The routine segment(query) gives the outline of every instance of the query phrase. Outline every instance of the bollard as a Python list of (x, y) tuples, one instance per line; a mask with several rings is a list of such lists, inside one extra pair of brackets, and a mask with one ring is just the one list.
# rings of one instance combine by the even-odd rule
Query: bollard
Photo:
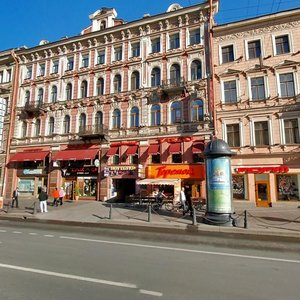
[(196, 210), (194, 206), (193, 208), (193, 225), (197, 225), (196, 214)]
[(247, 229), (248, 228), (247, 219), (247, 212), (245, 209), (244, 214), (244, 228)]
[(151, 214), (152, 206), (150, 203), (148, 206), (148, 222), (151, 222)]
[(109, 219), (112, 219), (112, 204), (110, 204), (109, 217)]
[(37, 212), (36, 207), (36, 202), (34, 202), (33, 209), (33, 214), (34, 216)]

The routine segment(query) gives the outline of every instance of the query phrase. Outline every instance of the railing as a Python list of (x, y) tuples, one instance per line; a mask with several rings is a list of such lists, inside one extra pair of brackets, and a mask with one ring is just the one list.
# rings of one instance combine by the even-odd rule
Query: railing
[(41, 110), (43, 106), (43, 102), (39, 101), (35, 101), (37, 102), (29, 102), (25, 103), (24, 108), (24, 110), (29, 111), (37, 111)]
[(167, 80), (162, 81), (162, 85), (161, 86), (162, 90), (177, 90), (177, 89), (181, 90), (185, 87), (186, 81), (185, 83), (184, 77), (180, 77), (176, 78), (172, 78)]
[(85, 126), (81, 126), (79, 129), (78, 135), (82, 137), (100, 136), (103, 136), (108, 134), (108, 128), (103, 125), (89, 125)]

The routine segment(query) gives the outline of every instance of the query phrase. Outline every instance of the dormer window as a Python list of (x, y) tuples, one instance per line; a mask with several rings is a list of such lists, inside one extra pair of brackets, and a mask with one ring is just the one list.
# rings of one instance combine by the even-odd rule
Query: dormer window
[(100, 30), (102, 30), (106, 29), (106, 21), (101, 21), (100, 24)]

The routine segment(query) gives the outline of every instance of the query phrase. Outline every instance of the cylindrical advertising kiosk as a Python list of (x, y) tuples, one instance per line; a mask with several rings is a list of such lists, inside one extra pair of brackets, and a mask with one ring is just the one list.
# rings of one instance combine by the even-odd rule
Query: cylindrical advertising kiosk
[(206, 171), (206, 191), (207, 201), (206, 212), (204, 220), (205, 223), (213, 225), (230, 226), (232, 225), (231, 213), (233, 213), (232, 206), (232, 185), (231, 162), (231, 156), (235, 154), (235, 153), (231, 151), (227, 143), (220, 139), (214, 139), (208, 143), (204, 151)]

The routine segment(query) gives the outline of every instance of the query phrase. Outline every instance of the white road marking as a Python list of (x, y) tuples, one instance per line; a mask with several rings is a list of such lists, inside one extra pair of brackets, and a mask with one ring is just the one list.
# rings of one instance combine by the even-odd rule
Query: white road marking
[(18, 231), (13, 231), (12, 233), (18, 234), (22, 234), (22, 232)]
[(223, 256), (234, 257), (252, 259), (260, 260), (273, 261), (279, 262), (296, 263), (300, 264), (300, 260), (293, 260), (277, 258), (266, 257), (256, 256), (244, 255), (231, 253), (206, 251), (190, 249), (180, 248), (175, 248), (162, 246), (158, 246), (132, 243), (118, 242), (103, 240), (97, 240), (84, 238), (80, 238), (64, 236), (60, 236), (61, 239), (65, 239), (83, 241), (94, 242), (98, 243), (111, 244), (126, 246), (135, 247), (147, 248), (163, 250), (174, 251), (182, 252), (195, 253), (212, 255)]
[(0, 230), (1, 233), (6, 233), (8, 231), (4, 230)]
[(31, 233), (33, 232), (29, 233), (29, 235), (37, 235), (37, 233)]
[(141, 289), (139, 291), (141, 294), (145, 294), (159, 297), (163, 296), (163, 294), (159, 292), (157, 292), (146, 290)]
[(54, 237), (54, 235), (44, 235), (44, 237)]

